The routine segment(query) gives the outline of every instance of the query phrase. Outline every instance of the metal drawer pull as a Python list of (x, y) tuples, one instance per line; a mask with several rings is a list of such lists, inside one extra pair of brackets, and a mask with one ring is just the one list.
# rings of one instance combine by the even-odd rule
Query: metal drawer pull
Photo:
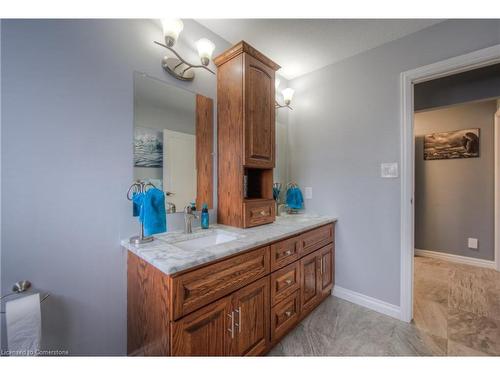
[(290, 311), (286, 311), (285, 313), (286, 317), (290, 317), (292, 314), (292, 312)]
[(238, 332), (241, 333), (241, 306), (236, 310), (234, 311), (238, 313), (238, 323), (235, 323), (235, 326), (238, 327)]
[(234, 339), (234, 311), (232, 311), (231, 314), (227, 314), (231, 319), (231, 328), (228, 328), (228, 330), (231, 334), (231, 338)]
[(284, 281), (286, 282), (285, 283), (288, 285), (292, 284), (293, 281), (289, 279), (288, 279)]

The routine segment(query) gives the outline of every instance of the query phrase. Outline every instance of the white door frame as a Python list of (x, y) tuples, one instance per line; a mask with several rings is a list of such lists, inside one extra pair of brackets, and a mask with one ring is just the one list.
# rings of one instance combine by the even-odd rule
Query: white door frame
[[(414, 208), (413, 204), (414, 194), (414, 108), (413, 85), (419, 83), (493, 64), (500, 62), (500, 44), (494, 46), (404, 72), (401, 75), (401, 172), (401, 275), (400, 298), (401, 320), (411, 322), (413, 315), (413, 267), (414, 245)], [(498, 239), (496, 227), (499, 223), (495, 222), (495, 258), (497, 269), (500, 270), (500, 239)]]
[(499, 172), (500, 164), (500, 98), (497, 102), (497, 110), (495, 114), (494, 125), (494, 202), (495, 206), (494, 213), (494, 228), (495, 266), (496, 270), (500, 272), (500, 199), (500, 170)]

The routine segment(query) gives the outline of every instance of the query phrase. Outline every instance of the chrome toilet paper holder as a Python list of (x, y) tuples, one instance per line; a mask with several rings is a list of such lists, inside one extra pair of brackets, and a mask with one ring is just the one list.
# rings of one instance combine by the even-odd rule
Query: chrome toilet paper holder
[[(29, 280), (23, 280), (16, 282), (12, 287), (12, 292), (4, 295), (0, 297), (0, 301), (8, 297), (15, 296), (13, 295), (18, 295), (27, 291), (31, 288), (32, 284)], [(40, 304), (48, 298), (51, 295), (47, 293), (42, 299), (41, 297)], [(5, 314), (5, 312), (0, 310), (0, 314)]]

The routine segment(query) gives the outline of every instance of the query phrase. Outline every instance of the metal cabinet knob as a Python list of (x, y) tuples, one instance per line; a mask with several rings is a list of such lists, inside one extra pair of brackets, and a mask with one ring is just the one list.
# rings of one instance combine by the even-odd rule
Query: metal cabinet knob
[(292, 312), (290, 311), (286, 311), (285, 314), (288, 318), (289, 317), (292, 315)]
[(292, 254), (291, 250), (287, 250), (285, 253), (285, 255), (291, 255)]
[(266, 210), (265, 212), (264, 210), (260, 212), (261, 216), (265, 216), (266, 214)]
[(288, 285), (292, 284), (293, 281), (289, 279), (288, 279), (284, 282)]

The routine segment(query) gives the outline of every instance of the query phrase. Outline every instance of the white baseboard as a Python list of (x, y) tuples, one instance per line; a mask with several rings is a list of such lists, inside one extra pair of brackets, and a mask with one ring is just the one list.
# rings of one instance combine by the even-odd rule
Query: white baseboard
[(452, 262), (481, 267), (495, 269), (496, 265), (495, 261), (486, 260), (468, 257), (451, 254), (440, 252), (428, 250), (419, 249), (415, 249), (415, 255), (443, 260)]
[(400, 307), (371, 297), (348, 289), (343, 288), (339, 286), (335, 285), (333, 289), (332, 294), (337, 297), (359, 305), (378, 312), (392, 317), (401, 320), (401, 312)]

